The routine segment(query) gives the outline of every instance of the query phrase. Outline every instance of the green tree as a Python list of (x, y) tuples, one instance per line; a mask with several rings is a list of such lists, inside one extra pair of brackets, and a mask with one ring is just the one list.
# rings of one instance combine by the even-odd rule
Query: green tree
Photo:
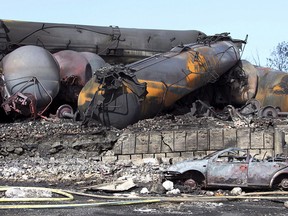
[(288, 73), (288, 42), (282, 41), (284, 42), (278, 43), (278, 44), (271, 53), (270, 58), (267, 58), (267, 66), (281, 71), (287, 71)]

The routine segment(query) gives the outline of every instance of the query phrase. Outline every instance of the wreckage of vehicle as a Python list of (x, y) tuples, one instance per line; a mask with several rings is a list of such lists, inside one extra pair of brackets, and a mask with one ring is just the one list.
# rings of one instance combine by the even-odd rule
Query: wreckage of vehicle
[(38, 115), (42, 115), (52, 102), (58, 93), (60, 85), (60, 75), (59, 66), (51, 54), (46, 50), (40, 47), (34, 46), (24, 46), (5, 56), (1, 63), (0, 67), (1, 75), (0, 79), (2, 84), (0, 88), (2, 107), (7, 114), (14, 111), (23, 115), (24, 116), (31, 116), (35, 117)]
[[(196, 92), (198, 100), (194, 102), (192, 112), (196, 115), (202, 115), (213, 116), (225, 120), (236, 118), (240, 119), (249, 124), (251, 117), (270, 117), (274, 118), (279, 117), (288, 117), (288, 100), (287, 98), (288, 94), (287, 85), (288, 77), (287, 72), (279, 71), (273, 69), (256, 66), (245, 60), (242, 60), (237, 63), (233, 69), (224, 74), (219, 80), (208, 87), (204, 90)], [(223, 109), (219, 109), (216, 113), (216, 108), (222, 107), (227, 106)]]
[[(256, 67), (247, 61), (240, 59), (241, 44), (247, 41), (234, 40), (227, 34), (208, 36), (199, 31), (180, 31), (136, 29), (120, 29), (112, 27), (105, 27), (25, 22), (0, 20), (0, 58), (4, 57), (0, 63), (1, 81), (0, 88), (1, 94), (0, 101), (5, 113), (15, 112), (25, 116), (40, 116), (46, 111), (54, 113), (59, 117), (75, 117), (74, 113), (78, 108), (83, 118), (88, 119), (92, 117), (103, 125), (123, 128), (142, 119), (153, 117), (181, 100), (190, 106), (195, 100), (200, 101), (213, 116), (226, 120), (232, 117), (239, 118), (249, 123), (247, 116), (272, 117), (288, 115), (287, 92), (287, 73), (273, 70), (269, 68)], [(126, 63), (139, 59), (144, 59), (125, 66), (119, 65), (111, 67), (105, 60), (115, 63), (119, 62)], [(163, 54), (176, 44), (180, 44), (167, 53)], [(153, 57), (143, 58), (158, 52)], [(219, 113), (214, 110), (221, 110), (225, 112)], [(224, 105), (228, 108), (223, 110)], [(201, 107), (197, 112), (201, 112)]]
[(287, 191), (288, 187), (288, 161), (286, 157), (268, 157), (259, 159), (257, 154), (252, 156), (249, 154), (249, 150), (244, 150), (237, 148), (229, 148), (214, 152), (206, 156), (202, 159), (188, 160), (176, 163), (169, 167), (164, 173), (165, 178), (171, 180), (188, 187), (195, 188), (198, 186), (203, 187), (237, 187), (235, 186), (250, 188), (281, 188)]
[[(67, 116), (72, 117), (73, 112), (77, 110), (77, 101), (79, 93), (88, 80), (92, 77), (92, 73), (96, 70), (109, 64), (104, 61), (100, 56), (104, 57), (106, 61), (116, 63), (126, 63), (138, 60), (157, 53), (166, 52), (178, 44), (196, 42), (198, 37), (205, 34), (199, 31), (193, 30), (185, 31), (163, 30), (135, 29), (112, 27), (86, 26), (82, 25), (23, 22), (7, 20), (0, 20), (0, 59), (3, 59), (0, 63), (1, 83), (0, 89), (1, 95), (0, 99), (1, 105), (6, 114), (11, 114), (36, 117), (41, 115), (49, 109), (53, 111), (57, 109), (56, 114), (59, 117)], [(58, 108), (51, 108), (52, 105)]]
[(217, 80), (222, 75), (231, 69), (240, 59), (240, 51), (239, 49), (244, 41), (238, 40), (234, 40), (227, 34), (221, 34), (219, 35), (204, 37), (195, 43), (175, 47), (169, 52), (163, 54), (159, 54), (129, 65), (109, 67), (98, 70), (95, 74), (80, 92), (78, 100), (78, 108), (86, 120), (92, 117), (106, 126), (112, 126), (118, 128), (123, 128), (142, 119), (153, 117), (158, 113), (174, 104), (178, 100), (189, 94), (197, 89)]
[(166, 30), (126, 28), (121, 28), (117, 26), (111, 26), (107, 27), (101, 26), (94, 26), (71, 24), (48, 23), (7, 20), (0, 20), (0, 60), (7, 54), (21, 46), (30, 45), (40, 46), (53, 53), (65, 50), (71, 50), (79, 52), (90, 52), (99, 55), (108, 63), (118, 63), (127, 64), (145, 58), (154, 54), (166, 52), (172, 48), (180, 44), (185, 44), (195, 42), (200, 35), (205, 35), (203, 32), (195, 30)]

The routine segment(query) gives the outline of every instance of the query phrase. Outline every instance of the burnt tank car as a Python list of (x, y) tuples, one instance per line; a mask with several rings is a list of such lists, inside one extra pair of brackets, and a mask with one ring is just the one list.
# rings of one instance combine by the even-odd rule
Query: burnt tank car
[(80, 93), (78, 100), (78, 107), (84, 118), (93, 118), (107, 126), (113, 126), (117, 128), (123, 128), (142, 119), (152, 117), (185, 96), (199, 88), (205, 86), (210, 82), (214, 82), (223, 74), (230, 70), (240, 60), (239, 45), (240, 41), (233, 40), (225, 34), (203, 38), (196, 43), (183, 46), (179, 46), (166, 53), (157, 55), (123, 67), (110, 67), (101, 69), (84, 87)]
[(91, 52), (100, 55), (107, 63), (120, 63), (127, 64), (147, 57), (157, 53), (163, 53), (180, 44), (185, 44), (195, 42), (200, 35), (205, 35), (203, 32), (195, 30), (164, 30), (148, 29), (126, 28), (121, 28), (117, 26), (111, 26), (107, 27), (101, 26), (94, 26), (70, 24), (43, 23), (37, 22), (26, 22), (7, 20), (0, 20), (0, 54), (4, 55), (12, 51), (20, 46), (31, 45), (41, 46), (52, 53), (58, 52), (64, 50), (73, 50), (79, 52)]

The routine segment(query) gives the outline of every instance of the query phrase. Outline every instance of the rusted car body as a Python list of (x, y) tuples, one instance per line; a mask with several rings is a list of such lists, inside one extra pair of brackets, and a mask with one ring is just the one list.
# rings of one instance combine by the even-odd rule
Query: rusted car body
[(244, 150), (237, 148), (230, 148), (218, 151), (217, 151), (203, 158), (204, 159), (189, 160), (177, 163), (169, 167), (165, 172), (165, 178), (185, 184), (185, 182), (194, 181), (195, 183), (204, 187), (236, 187), (234, 186), (244, 187), (259, 188), (263, 187), (270, 188), (280, 187), (287, 190), (288, 188), (288, 160), (285, 158), (273, 158), (271, 157), (258, 159), (256, 155), (252, 156), (249, 154), (249, 150)]
[(78, 100), (78, 109), (82, 112), (84, 117), (96, 119), (104, 125), (109, 126), (113, 126), (121, 129), (141, 119), (153, 117), (158, 113), (174, 104), (178, 100), (189, 94), (197, 89), (217, 80), (222, 75), (233, 67), (240, 59), (239, 43), (241, 44), (243, 41), (234, 40), (226, 34), (205, 37), (194, 43), (188, 45), (175, 47), (170, 52), (156, 55), (138, 62), (133, 63), (124, 67), (112, 67), (104, 68), (97, 73), (84, 87), (81, 91)]

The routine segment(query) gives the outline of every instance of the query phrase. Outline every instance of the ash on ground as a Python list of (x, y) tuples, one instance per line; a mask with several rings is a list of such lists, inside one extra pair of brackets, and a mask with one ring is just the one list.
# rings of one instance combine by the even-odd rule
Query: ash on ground
[[(107, 130), (95, 124), (88, 127), (81, 126), (81, 122), (75, 122), (65, 119), (59, 120), (44, 120), (26, 121), (15, 123), (0, 124), (0, 179), (4, 182), (26, 182), (36, 183), (41, 182), (55, 185), (59, 184), (74, 185), (89, 185), (114, 181), (121, 177), (126, 176), (134, 179), (136, 184), (144, 184), (158, 183), (162, 172), (170, 163), (161, 161), (150, 163), (142, 164), (132, 161), (118, 161), (108, 162), (100, 161), (100, 156), (104, 154), (107, 155), (123, 132), (131, 131), (131, 133), (155, 130), (168, 130), (206, 128), (222, 128), (235, 127), (235, 122), (231, 121), (223, 121), (210, 117), (197, 118), (188, 114), (187, 115), (177, 116), (168, 114), (140, 121), (122, 130), (111, 128)], [(287, 124), (286, 120), (261, 119), (255, 119), (253, 123), (254, 129), (263, 129), (272, 128), (277, 124)], [(245, 127), (251, 127), (251, 125), (245, 125)]]

